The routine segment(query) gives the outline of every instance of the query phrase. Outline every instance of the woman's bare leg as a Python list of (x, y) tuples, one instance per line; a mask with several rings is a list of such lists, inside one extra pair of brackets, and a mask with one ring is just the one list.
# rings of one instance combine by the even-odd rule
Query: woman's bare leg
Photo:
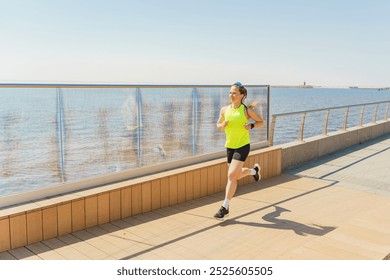
[(231, 200), (233, 197), (236, 191), (237, 187), (237, 180), (238, 180), (243, 177), (249, 175), (250, 169), (244, 168), (243, 169), (244, 162), (236, 160), (233, 159), (229, 166), (228, 173), (228, 179), (225, 192), (225, 198), (229, 200)]

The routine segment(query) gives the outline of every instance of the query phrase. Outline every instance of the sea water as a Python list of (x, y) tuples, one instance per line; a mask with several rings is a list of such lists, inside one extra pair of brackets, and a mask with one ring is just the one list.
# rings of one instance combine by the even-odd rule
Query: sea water
[[(217, 130), (215, 124), (218, 119), (221, 107), (229, 104), (228, 87), (192, 88), (80, 88), (34, 88), (0, 88), (0, 197), (97, 176), (173, 161), (180, 159), (224, 150), (224, 133)], [(296, 88), (270, 88), (270, 115), (288, 112), (390, 100), (390, 91), (354, 89)], [(296, 140), (299, 121), (299, 117), (277, 120), (275, 144)], [(266, 87), (248, 88), (248, 103), (255, 100), (261, 103), (255, 108), (268, 124), (268, 91)], [(323, 113), (307, 117), (307, 124), (305, 128), (305, 137), (321, 133)], [(251, 131), (251, 143), (267, 141), (267, 127)], [(341, 111), (332, 115), (329, 121), (330, 130), (338, 130), (341, 126), (340, 117), (344, 113)], [(348, 126), (356, 125), (359, 110), (351, 109)], [(378, 117), (383, 114), (384, 106), (379, 108)], [(366, 118), (370, 118), (371, 108), (367, 108)]]

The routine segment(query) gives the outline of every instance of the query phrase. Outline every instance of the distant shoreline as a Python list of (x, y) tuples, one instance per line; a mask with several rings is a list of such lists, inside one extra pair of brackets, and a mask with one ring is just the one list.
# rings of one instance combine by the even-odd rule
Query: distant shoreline
[(338, 89), (351, 89), (370, 90), (374, 90), (383, 91), (390, 90), (390, 87), (367, 87), (347, 86), (323, 86), (303, 85), (296, 85), (298, 86), (290, 85), (270, 85), (271, 88), (290, 88), (305, 89), (320, 88), (329, 89), (333, 88)]
[(291, 85), (271, 85), (271, 87), (276, 88), (323, 88), (320, 86), (304, 85), (293, 86)]

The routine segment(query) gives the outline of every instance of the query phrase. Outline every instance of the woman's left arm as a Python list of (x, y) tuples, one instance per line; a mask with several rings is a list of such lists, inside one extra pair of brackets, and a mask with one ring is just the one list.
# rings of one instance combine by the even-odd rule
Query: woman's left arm
[(249, 118), (253, 119), (255, 121), (254, 124), (254, 128), (259, 128), (264, 127), (264, 122), (262, 118), (256, 113), (256, 111), (251, 108), (248, 108), (248, 114)]

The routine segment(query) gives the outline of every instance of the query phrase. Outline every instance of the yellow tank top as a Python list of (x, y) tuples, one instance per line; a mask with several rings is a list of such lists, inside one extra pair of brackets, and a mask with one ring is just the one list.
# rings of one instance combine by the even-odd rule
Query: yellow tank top
[(227, 107), (224, 114), (225, 121), (229, 122), (225, 128), (226, 140), (225, 147), (235, 149), (242, 147), (250, 143), (250, 139), (249, 132), (244, 126), (248, 121), (245, 115), (245, 108), (243, 104), (239, 108), (235, 109), (230, 106)]

